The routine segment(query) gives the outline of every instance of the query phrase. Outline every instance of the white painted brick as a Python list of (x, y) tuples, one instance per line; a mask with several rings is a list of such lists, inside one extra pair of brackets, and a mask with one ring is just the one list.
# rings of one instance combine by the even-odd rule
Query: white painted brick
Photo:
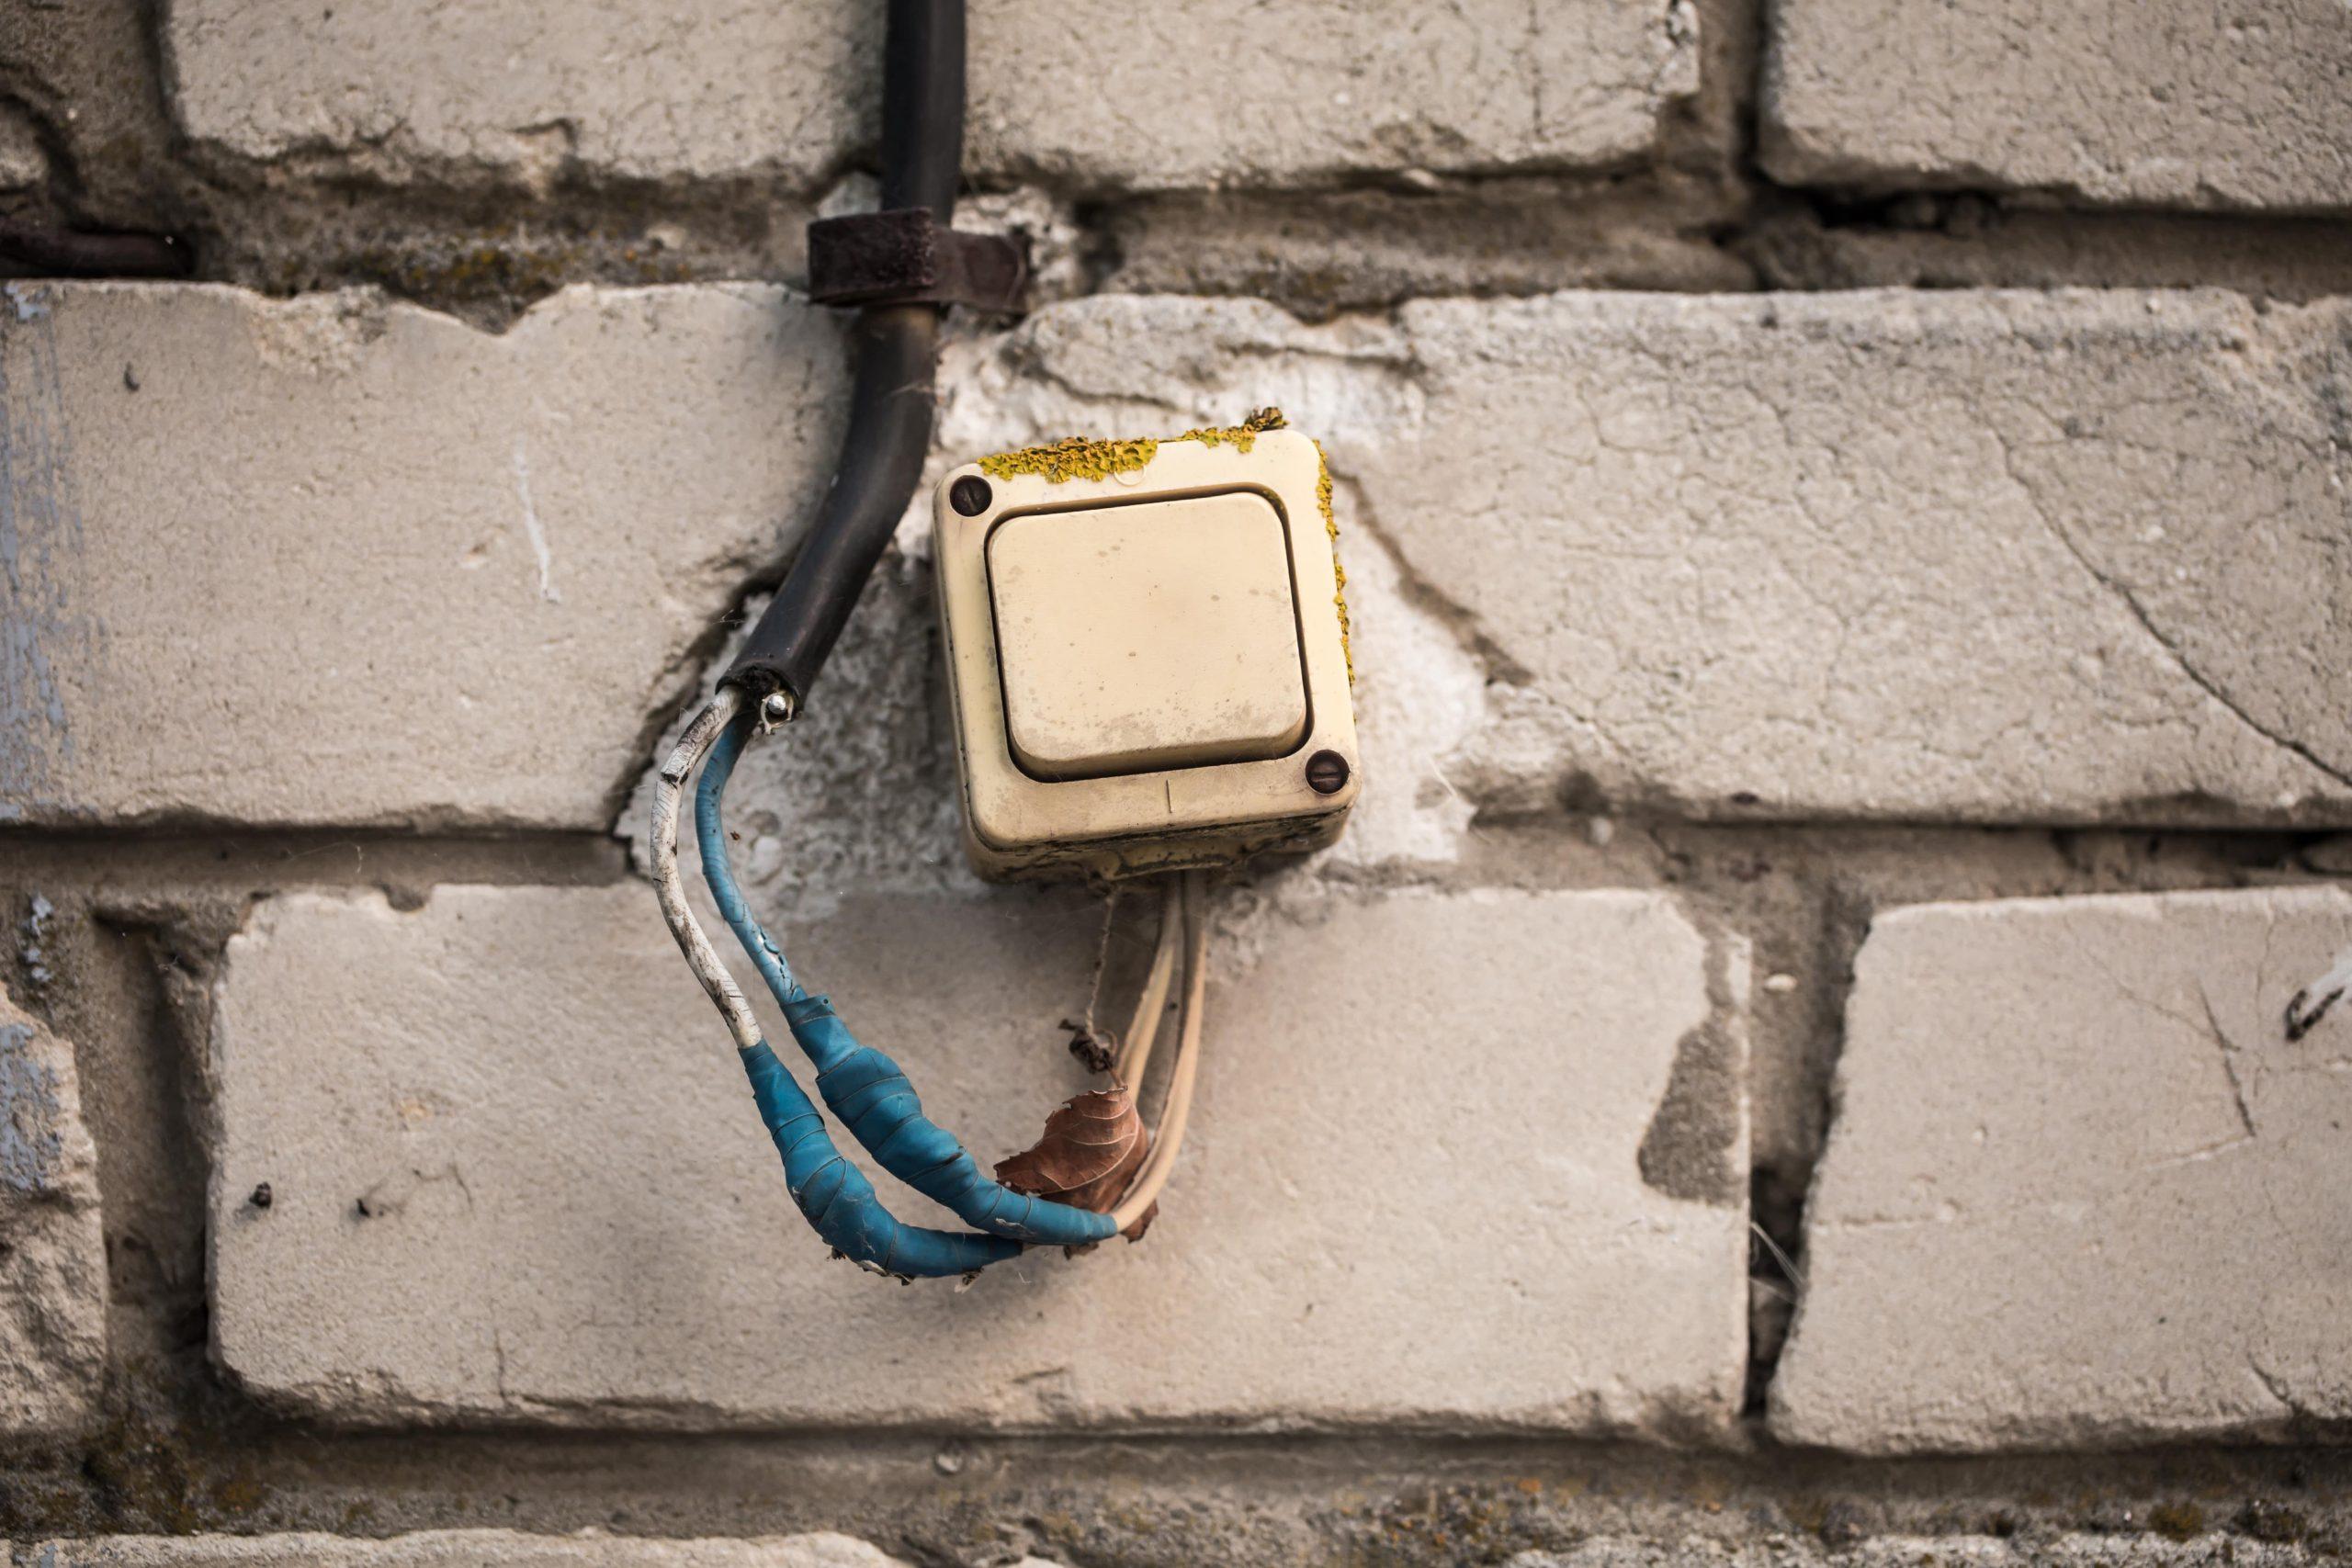
[(1985, 902), (1902, 908), (1876, 920), (1857, 964), (1827, 1149), (1807, 1207), (1804, 1299), (1771, 1393), (1771, 1425), (1784, 1440), (1871, 1451), (2041, 1448), (2287, 1435), (2303, 1422), (2352, 1416), (2352, 1215), (2337, 1199), (2352, 1183), (2352, 1016), (2334, 1014), (2299, 1042), (2284, 1038), (2284, 1007), (2352, 938), (2352, 894), (2332, 887)]
[[(1009, 337), (965, 340), (948, 358), (942, 460), (1069, 431), (1162, 432), (1277, 400), (1331, 449), (1355, 588), (1367, 773), (1376, 794), (1344, 855), (1362, 861), (1450, 859), (1473, 807), (1544, 808), (1568, 795), (1704, 815), (2208, 823), (2352, 821), (2352, 727), (2329, 686), (2352, 656), (2352, 630), (2310, 586), (2352, 570), (2352, 534), (2331, 389), (2346, 374), (2343, 304), (2256, 310), (2233, 297), (2183, 293), (1943, 295), (1860, 291), (1770, 299), (1594, 294), (1408, 305), (1397, 320), (1309, 328), (1250, 302), (1108, 297), (1049, 308)], [(0, 796), (17, 819), (51, 823), (213, 818), (268, 824), (604, 826), (643, 762), (647, 728), (682, 700), (714, 620), (756, 566), (774, 559), (829, 468), (843, 356), (832, 324), (769, 290), (721, 287), (563, 293), (500, 337), (358, 295), (277, 303), (210, 287), (18, 286), (4, 341), (14, 602), (0, 662)]]
[(2074, 0), (2059, 6), (2008, 0), (1950, 0), (1893, 13), (1872, 0), (1784, 0), (1770, 7), (1770, 37), (1762, 97), (1764, 164), (1782, 182), (2048, 189), (2102, 202), (2186, 207), (2342, 209), (2352, 206), (2352, 12), (2337, 0)]
[(0, 660), (0, 814), (43, 824), (215, 818), (260, 824), (378, 823), (598, 829), (607, 824), (640, 761), (650, 723), (684, 697), (699, 649), (754, 565), (776, 559), (832, 463), (845, 356), (831, 318), (754, 287), (564, 291), (494, 337), (437, 314), (352, 293), (275, 302), (227, 288), (124, 285), (12, 286), (0, 324), (8, 636)]
[[(1400, 166), (1483, 172), (1519, 166), (1614, 164), (1648, 151), (1668, 111), (1697, 91), (1698, 44), (1688, 8), (1662, 0), (1473, 0), (1449, 8), (1401, 0), (1210, 0), (1144, 8), (1107, 0), (1010, 0), (971, 9), (967, 171), (977, 175), (1044, 175), (1078, 187), (1157, 187), (1289, 181)], [(554, 30), (527, 5), (316, 6), (302, 0), (179, 0), (166, 22), (178, 117), (198, 143), (247, 160), (326, 153), (390, 178), (481, 174), (538, 184), (566, 168), (643, 179), (774, 174), (804, 187), (830, 176), (865, 145), (877, 112), (881, 8), (850, 0), (699, 7), (691, 17), (652, 0), (582, 0)]]
[(503, 1529), (440, 1529), (368, 1540), (311, 1531), (257, 1535), (119, 1536), (43, 1541), (32, 1545), (27, 1560), (46, 1568), (898, 1568), (901, 1561), (862, 1540), (832, 1533), (735, 1539), (630, 1537), (588, 1532), (573, 1535), (536, 1535)]
[[(1250, 301), (1098, 297), (1044, 310), (1003, 341), (966, 344), (955, 356), (941, 443), (962, 455), (1051, 434), (1165, 432), (1273, 401), (1325, 443), (1340, 479), (1343, 555), (1370, 530), (1402, 563), (1406, 600), (1498, 676), (1475, 715), (1443, 703), (1396, 750), (1484, 807), (1542, 809), (1568, 795), (1708, 815), (2028, 821), (2340, 821), (2352, 815), (2352, 731), (2335, 679), (2352, 660), (2352, 627), (2313, 587), (2352, 573), (2352, 507), (2336, 388), (2352, 369), (2343, 303), (2258, 310), (2238, 297), (2194, 292), (1857, 292), (1774, 298), (1568, 293), (1532, 300), (1411, 302), (1395, 319), (1308, 327)], [(1364, 609), (1359, 701), (1380, 708), (1385, 683), (1420, 681), (1419, 634), (1394, 666), (1374, 647), (1385, 606)]]
[[(415, 913), (368, 897), (280, 897), (230, 947), (217, 1018), (213, 1321), (220, 1360), (264, 1400), (357, 1425), (457, 1416), (604, 1426), (744, 1427), (920, 1422), (1012, 1427), (1251, 1422), (1291, 1427), (1374, 1423), (1699, 1436), (1726, 1428), (1739, 1407), (1745, 1359), (1745, 1127), (1739, 953), (1706, 942), (1661, 895), (1630, 892), (1283, 897), (1223, 939), (1200, 1094), (1183, 1158), (1149, 1237), (1073, 1260), (1051, 1254), (996, 1269), (962, 1294), (943, 1281), (903, 1288), (831, 1261), (791, 1205), (730, 1049), (662, 929), (648, 888), (441, 888)], [(905, 1061), (933, 1111), (989, 1160), (1031, 1141), (1045, 1111), (1084, 1082), (1053, 1025), (1081, 999), (1097, 938), (1096, 906), (1065, 895), (1012, 892), (978, 897), (863, 897), (779, 933), (808, 981), (833, 993), (855, 1027)], [(940, 1217), (909, 1194), (902, 1214)]]
[(0, 1434), (69, 1434), (87, 1423), (103, 1386), (106, 1356), (107, 1271), (95, 1149), (82, 1121), (74, 1050), (0, 991)]

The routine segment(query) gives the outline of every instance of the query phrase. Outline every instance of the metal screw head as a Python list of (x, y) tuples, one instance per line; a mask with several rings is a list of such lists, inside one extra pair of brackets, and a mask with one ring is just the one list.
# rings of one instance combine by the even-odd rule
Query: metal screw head
[(958, 513), (965, 516), (977, 516), (987, 510), (992, 500), (992, 489), (987, 480), (977, 476), (967, 475), (956, 480), (950, 489), (949, 497), (951, 507)]
[(1322, 795), (1335, 794), (1345, 786), (1351, 775), (1351, 768), (1347, 760), (1335, 750), (1324, 750), (1312, 754), (1306, 764), (1306, 779), (1310, 788)]

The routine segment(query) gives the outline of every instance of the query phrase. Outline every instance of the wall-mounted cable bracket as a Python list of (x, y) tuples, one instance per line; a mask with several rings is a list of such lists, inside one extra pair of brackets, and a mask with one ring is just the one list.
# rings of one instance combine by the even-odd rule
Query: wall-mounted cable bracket
[(1027, 276), (1024, 247), (1008, 236), (951, 230), (927, 207), (820, 219), (808, 229), (808, 291), (813, 302), (830, 307), (916, 304), (957, 305), (1001, 313), (1015, 310)]

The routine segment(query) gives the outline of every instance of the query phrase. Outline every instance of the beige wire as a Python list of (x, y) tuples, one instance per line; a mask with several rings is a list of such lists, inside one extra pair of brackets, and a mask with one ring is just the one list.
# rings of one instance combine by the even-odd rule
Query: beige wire
[(1197, 1070), (1199, 1047), (1203, 1030), (1207, 972), (1205, 893), (1204, 874), (1194, 871), (1182, 874), (1180, 901), (1186, 950), (1186, 988), (1179, 1042), (1163, 1111), (1147, 1162), (1125, 1197), (1112, 1212), (1113, 1224), (1122, 1232), (1129, 1228), (1151, 1207), (1169, 1178), (1186, 1129)]
[(1127, 1089), (1131, 1095), (1139, 1095), (1163, 1014), (1182, 940), (1182, 876), (1171, 874), (1163, 879), (1159, 931), (1153, 959), (1129, 1026), (1122, 1037), (1111, 1068), (1115, 1082)]

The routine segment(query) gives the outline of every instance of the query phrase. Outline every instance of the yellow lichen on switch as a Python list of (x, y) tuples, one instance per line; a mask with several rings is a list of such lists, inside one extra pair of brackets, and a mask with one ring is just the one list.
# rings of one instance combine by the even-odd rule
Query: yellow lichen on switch
[[(1041, 477), (1052, 484), (1076, 479), (1099, 480), (1147, 468), (1156, 455), (1161, 440), (1150, 437), (1105, 440), (1072, 436), (1041, 446), (996, 454), (978, 460), (982, 472), (1000, 480), (1029, 474)], [(1278, 408), (1258, 409), (1237, 426), (1197, 428), (1166, 440), (1195, 442), (1211, 446), (1227, 444), (1245, 455), (1251, 450), (1257, 434), (1284, 428), (1287, 421)]]
[(1094, 440), (1073, 436), (1042, 446), (993, 455), (980, 459), (978, 466), (989, 476), (1005, 481), (1021, 475), (1037, 475), (1054, 484), (1074, 479), (1099, 480), (1146, 468), (1156, 454), (1157, 439)]
[(1271, 406), (1255, 411), (1238, 425), (1230, 427), (1209, 427), (1191, 430), (1170, 439), (1197, 442), (1207, 446), (1229, 445), (1245, 456), (1252, 450), (1256, 435), (1261, 433), (1286, 428), (1287, 421), (1280, 410)]
[(1317, 498), (1326, 530), (1331, 545), (1336, 590), (1334, 596), (1349, 682), (1352, 685), (1355, 680), (1350, 633), (1351, 622), (1344, 596), (1347, 576), (1338, 548), (1339, 532), (1333, 503), (1333, 486), (1327, 457), (1318, 440), (1315, 444), (1318, 458)]

